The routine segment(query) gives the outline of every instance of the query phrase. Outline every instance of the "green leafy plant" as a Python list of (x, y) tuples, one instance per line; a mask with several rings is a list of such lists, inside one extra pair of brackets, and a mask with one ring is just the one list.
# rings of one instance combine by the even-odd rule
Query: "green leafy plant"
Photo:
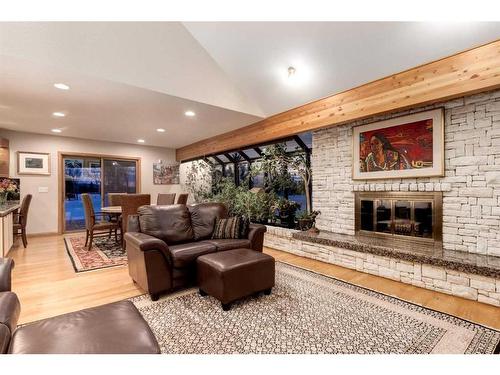
[(315, 211), (309, 212), (303, 211), (297, 215), (297, 217), (299, 229), (303, 230), (308, 230), (312, 228), (315, 228), (315, 223), (317, 216), (321, 214), (321, 212), (319, 211)]
[[(292, 188), (304, 192), (306, 197), (306, 211), (310, 212), (312, 207), (309, 186), (312, 179), (312, 170), (309, 158), (299, 147), (293, 152), (286, 152), (286, 143), (279, 143), (267, 147), (263, 154), (261, 164), (261, 169), (266, 177), (267, 184), (267, 188), (276, 191), (281, 191)], [(289, 171), (294, 170), (302, 180), (303, 185), (301, 189), (297, 188), (296, 183)]]
[(276, 202), (275, 206), (273, 207), (276, 209), (280, 212), (280, 215), (294, 215), (297, 210), (302, 206), (298, 203), (294, 201), (289, 200), (285, 198), (280, 197)]

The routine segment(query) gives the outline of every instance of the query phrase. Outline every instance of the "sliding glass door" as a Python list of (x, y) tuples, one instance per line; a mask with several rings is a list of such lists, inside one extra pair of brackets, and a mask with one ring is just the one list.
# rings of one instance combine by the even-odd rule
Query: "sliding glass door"
[(104, 206), (108, 206), (108, 193), (136, 193), (137, 175), (136, 161), (126, 160), (103, 159), (103, 172), (103, 182)]
[(64, 188), (65, 192), (64, 205), (65, 230), (69, 231), (83, 229), (85, 222), (84, 210), (81, 198), (81, 194), (86, 193), (90, 194), (96, 211), (99, 211), (101, 207), (101, 160), (97, 158), (72, 157), (63, 158), (64, 170)]
[(138, 165), (138, 160), (115, 158), (94, 157), (73, 155), (62, 156), (62, 163), (64, 171), (63, 176), (63, 231), (70, 231), (83, 230), (85, 227), (85, 215), (81, 197), (81, 194), (86, 193), (90, 194), (96, 212), (100, 211), (102, 207), (108, 205), (107, 198), (107, 193), (136, 193), (138, 176), (137, 171)]

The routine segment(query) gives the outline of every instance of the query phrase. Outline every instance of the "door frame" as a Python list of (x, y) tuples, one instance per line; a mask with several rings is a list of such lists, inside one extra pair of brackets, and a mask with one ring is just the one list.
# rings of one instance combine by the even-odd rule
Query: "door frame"
[[(108, 159), (132, 161), (136, 161), (136, 193), (141, 193), (142, 189), (141, 170), (141, 157), (114, 155), (94, 153), (66, 152), (60, 151), (58, 153), (58, 233), (61, 234), (66, 233), (64, 219), (64, 209), (65, 189), (64, 176), (65, 178), (64, 169), (64, 157), (72, 157), (93, 158), (100, 159), (101, 163), (101, 176), (104, 176), (104, 165), (103, 160)], [(103, 191), (104, 186), (101, 182), (101, 194)]]

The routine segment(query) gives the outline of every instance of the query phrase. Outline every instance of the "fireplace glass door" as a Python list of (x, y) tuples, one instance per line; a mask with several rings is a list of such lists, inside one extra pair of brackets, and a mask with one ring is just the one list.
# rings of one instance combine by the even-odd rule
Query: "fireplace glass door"
[(392, 209), (390, 200), (377, 200), (376, 203), (377, 204), (376, 211), (376, 231), (383, 233), (392, 233)]
[(433, 238), (433, 215), (432, 202), (418, 201), (420, 202), (415, 202), (414, 214), (415, 216), (415, 236), (419, 237), (428, 238)]
[(401, 238), (411, 238), (415, 240), (422, 240), (441, 241), (442, 198), (440, 193), (428, 193), (376, 192), (356, 193), (356, 232), (368, 235), (397, 236)]
[(412, 205), (410, 201), (397, 200), (395, 203), (395, 208), (394, 213), (395, 211), (394, 224), (394, 233), (400, 235), (412, 235), (413, 230), (412, 215)]

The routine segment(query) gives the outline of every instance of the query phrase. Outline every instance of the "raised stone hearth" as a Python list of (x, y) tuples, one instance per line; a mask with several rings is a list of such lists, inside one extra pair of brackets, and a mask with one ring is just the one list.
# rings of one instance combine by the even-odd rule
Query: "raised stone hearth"
[(269, 226), (263, 242), (265, 246), (333, 264), (425, 288), (493, 305), (500, 306), (500, 257), (471, 254), (461, 252), (444, 250), (439, 253), (425, 246), (397, 247), (397, 242), (392, 242), (392, 246), (388, 246), (381, 241), (374, 239), (366, 241), (354, 236), (337, 234), (323, 231), (318, 235), (282, 228)]

